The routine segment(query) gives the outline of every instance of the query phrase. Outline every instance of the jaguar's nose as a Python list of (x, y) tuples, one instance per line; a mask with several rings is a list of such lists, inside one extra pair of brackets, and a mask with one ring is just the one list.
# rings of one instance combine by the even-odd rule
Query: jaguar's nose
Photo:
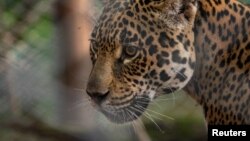
[(95, 92), (89, 92), (88, 90), (86, 91), (87, 93), (95, 103), (99, 105), (106, 99), (110, 92), (109, 91), (105, 93)]

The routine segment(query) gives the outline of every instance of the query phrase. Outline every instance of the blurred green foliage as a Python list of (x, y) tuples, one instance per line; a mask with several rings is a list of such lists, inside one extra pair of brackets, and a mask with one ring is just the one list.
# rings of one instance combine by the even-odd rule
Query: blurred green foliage
[[(8, 63), (8, 72), (0, 72), (0, 78), (4, 77), (4, 80), (0, 79), (0, 123), (12, 119), (15, 114), (19, 113), (16, 115), (25, 114), (24, 109), (32, 113), (34, 112), (36, 115), (47, 121), (53, 117), (55, 112), (55, 99), (53, 96), (40, 98), (42, 93), (49, 94), (51, 93), (51, 84), (53, 68), (52, 64), (53, 46), (54, 31), (53, 14), (52, 4), (55, 0), (47, 1), (25, 0), (0, 0), (0, 20), (1, 18), (0, 27), (0, 61), (2, 61), (1, 54), (3, 54)], [(10, 140), (21, 141), (25, 140), (30, 141), (35, 141), (39, 139), (32, 139), (33, 137), (26, 136), (22, 133), (19, 133), (10, 129), (0, 127), (0, 140)], [(15, 97), (17, 103), (10, 103), (9, 97)], [(7, 84), (4, 82), (5, 76), (9, 79)], [(15, 111), (11, 104), (16, 104)], [(8, 95), (10, 92), (12, 95)]]
[(49, 41), (52, 39), (53, 35), (53, 18), (52, 11), (50, 8), (52, 1), (50, 2), (46, 1), (42, 2), (40, 1), (26, 0), (3, 0), (1, 1), (0, 2), (0, 6), (3, 11), (1, 12), (0, 17), (1, 20), (0, 35), (6, 32), (10, 32), (16, 39), (14, 45), (18, 42), (24, 40), (27, 44), (28, 42), (30, 47), (35, 47), (42, 44), (39, 43), (44, 43)]
[[(43, 63), (48, 64), (53, 53), (49, 48), (43, 46), (47, 46), (51, 47), (50, 43), (53, 38), (54, 32), (54, 26), (51, 5), (52, 2), (45, 1), (27, 0), (0, 0), (0, 17), (1, 21), (0, 26), (0, 37), (4, 36), (3, 34), (7, 33), (7, 32), (14, 36), (15, 38), (10, 49), (14, 52), (16, 56), (16, 60), (20, 60), (27, 57), (28, 52), (32, 49), (42, 54)], [(195, 107), (195, 102), (191, 100), (186, 100), (187, 97), (181, 95), (179, 100), (178, 98), (173, 105), (173, 100), (169, 102), (162, 101), (158, 101), (159, 105), (164, 108), (160, 108), (156, 105), (152, 105), (150, 109), (170, 116), (174, 118), (174, 121), (159, 116), (164, 122), (160, 120), (156, 121), (161, 129), (158, 127), (148, 119), (144, 117), (145, 125), (150, 135), (153, 139), (157, 141), (164, 140), (168, 140), (188, 141), (187, 139), (200, 141), (204, 134), (203, 118), (201, 113), (199, 107)], [(53, 100), (41, 99), (40, 105), (37, 105), (39, 111), (43, 111), (49, 113), (43, 116), (48, 116), (54, 111), (51, 111)], [(8, 134), (9, 130), (5, 130), (0, 133), (0, 139), (6, 140), (9, 138), (5, 136), (16, 136), (17, 139), (21, 135), (13, 135), (13, 133)], [(20, 51), (14, 47), (23, 46), (24, 43), (28, 48), (24, 49), (26, 50)], [(9, 47), (9, 44), (4, 42), (0, 42), (0, 46)], [(41, 69), (47, 67), (47, 73), (50, 65), (40, 66)], [(250, 0), (240, 0), (243, 2), (250, 3)], [(98, 8), (102, 6), (98, 2), (96, 5)], [(33, 139), (26, 138), (26, 140), (33, 140)], [(34, 66), (39, 63), (34, 62)], [(5, 104), (0, 101), (0, 105)], [(164, 97), (169, 99), (172, 97)], [(173, 112), (174, 108), (177, 112)], [(0, 111), (0, 116), (5, 114), (1, 114)], [(161, 132), (162, 129), (166, 129), (162, 131)]]
[(240, 0), (243, 2), (250, 3), (250, 0)]

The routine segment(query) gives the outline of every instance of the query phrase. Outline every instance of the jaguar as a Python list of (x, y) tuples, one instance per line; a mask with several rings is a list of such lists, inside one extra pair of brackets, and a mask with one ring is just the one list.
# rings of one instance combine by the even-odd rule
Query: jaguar
[(210, 125), (231, 125), (250, 124), (250, 12), (250, 8), (246, 5), (236, 0), (107, 0), (103, 10), (94, 27), (90, 39), (90, 54), (93, 66), (88, 81), (86, 92), (90, 97), (94, 107), (101, 111), (110, 121), (120, 124), (130, 122), (139, 118), (145, 111), (150, 103), (156, 98), (163, 94), (170, 94), (178, 91), (183, 90), (202, 106), (206, 123)]

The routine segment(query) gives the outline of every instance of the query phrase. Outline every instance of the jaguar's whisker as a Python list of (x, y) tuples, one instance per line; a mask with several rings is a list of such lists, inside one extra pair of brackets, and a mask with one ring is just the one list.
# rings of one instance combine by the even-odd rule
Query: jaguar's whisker
[(66, 109), (69, 111), (72, 111), (82, 107), (85, 109), (90, 109), (91, 107), (90, 101), (89, 103), (80, 102), (75, 104), (71, 107)]
[(138, 96), (139, 99), (144, 99), (148, 101), (151, 101), (149, 102), (144, 102), (139, 100), (137, 101), (143, 104), (150, 104), (155, 105), (160, 109), (162, 109), (160, 105), (159, 104), (154, 101), (156, 100), (151, 100), (150, 98), (146, 97)]
[[(126, 116), (125, 109), (120, 110), (122, 111), (122, 114), (123, 122), (126, 122)], [(132, 132), (131, 132), (129, 127), (128, 126), (128, 131), (131, 136), (132, 136)]]
[(137, 125), (139, 124), (140, 125), (142, 129), (146, 129), (146, 128), (143, 122), (140, 117), (136, 115), (131, 111), (128, 109), (127, 109), (129, 113), (135, 117), (136, 119), (137, 120), (132, 122), (135, 124), (134, 126), (133, 124), (133, 126), (136, 133), (135, 127), (136, 128), (135, 126), (137, 121), (138, 122), (139, 122)]
[[(156, 123), (156, 120), (155, 122), (151, 115), (147, 112), (145, 110), (145, 117), (146, 117), (153, 122), (157, 127), (161, 133), (165, 133), (164, 132), (160, 126)], [(148, 116), (146, 116), (146, 115), (147, 115)]]
[(141, 115), (143, 115), (147, 118), (154, 123), (159, 130), (160, 132), (164, 133), (164, 132), (160, 127), (154, 120), (150, 115), (151, 114), (149, 114), (145, 111), (146, 112), (139, 110), (141, 109), (137, 109), (137, 108), (133, 106), (130, 108), (132, 108), (136, 111), (144, 113)]
[[(151, 112), (146, 109), (138, 105), (135, 106), (139, 106), (136, 108), (138, 108), (148, 113), (149, 114), (150, 114), (150, 116), (156, 119), (163, 121), (163, 119), (161, 119), (161, 118), (151, 114), (148, 112)], [(141, 107), (142, 108), (140, 108), (140, 107)]]
[(152, 110), (142, 107), (140, 105), (136, 105), (142, 108), (142, 110), (148, 111), (163, 117), (167, 118), (171, 120), (175, 120), (173, 117), (167, 116)]
[(175, 69), (173, 67), (172, 71), (177, 74), (178, 74), (185, 79), (188, 77), (183, 74), (179, 72)]
[(131, 114), (128, 109), (125, 109), (125, 111), (129, 117), (130, 119), (131, 117), (131, 124), (133, 128), (134, 132), (136, 132), (136, 130), (134, 124), (133, 118)]
[(171, 87), (167, 86), (168, 89), (170, 89), (173, 100), (173, 105), (175, 106), (176, 105), (176, 101), (175, 94)]

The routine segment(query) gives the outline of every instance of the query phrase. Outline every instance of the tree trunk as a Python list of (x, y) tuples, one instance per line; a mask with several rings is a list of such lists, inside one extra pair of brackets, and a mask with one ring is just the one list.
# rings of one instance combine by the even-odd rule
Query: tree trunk
[[(58, 47), (59, 56), (57, 61), (59, 64), (59, 76), (61, 84), (59, 96), (61, 103), (60, 108), (61, 110), (59, 116), (63, 123), (67, 123), (70, 125), (75, 125), (73, 124), (82, 125), (78, 123), (82, 123), (86, 129), (86, 127), (90, 127), (93, 125), (90, 119), (91, 112), (87, 112), (86, 108), (82, 107), (75, 107), (77, 103), (83, 103), (79, 105), (85, 105), (86, 100), (86, 96), (84, 88), (85, 83), (89, 70), (88, 52), (89, 41), (88, 41), (91, 28), (91, 22), (89, 17), (89, 13), (92, 1), (86, 0), (76, 0), (72, 1), (66, 0), (58, 0), (55, 4), (56, 14), (57, 33)], [(81, 67), (85, 65), (85, 68)]]

